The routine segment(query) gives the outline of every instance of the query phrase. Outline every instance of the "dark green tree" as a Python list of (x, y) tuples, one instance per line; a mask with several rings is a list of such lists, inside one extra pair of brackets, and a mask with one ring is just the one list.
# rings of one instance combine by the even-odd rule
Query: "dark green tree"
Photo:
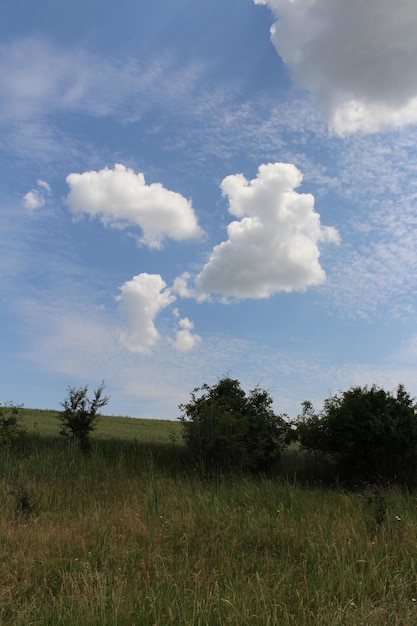
[(415, 483), (417, 466), (417, 416), (416, 403), (401, 384), (394, 395), (374, 385), (370, 387), (355, 387), (327, 399), (320, 414), (315, 414), (313, 410), (305, 411), (298, 422), (297, 431), (302, 446), (308, 450), (330, 456), (335, 461), (339, 477), (343, 480), (369, 483), (388, 482)]
[(73, 450), (77, 448), (84, 452), (90, 451), (90, 434), (96, 427), (100, 409), (108, 404), (110, 400), (110, 396), (103, 395), (105, 385), (103, 381), (99, 387), (95, 389), (93, 399), (89, 399), (87, 395), (88, 391), (88, 384), (79, 388), (68, 386), (68, 396), (62, 404), (63, 410), (58, 417), (61, 423), (60, 434), (68, 438)]
[(195, 461), (205, 470), (223, 472), (236, 470), (247, 471), (267, 471), (279, 459), (284, 443), (288, 428), (284, 419), (280, 416), (275, 415), (272, 409), (272, 400), (268, 392), (257, 387), (247, 395), (242, 389), (238, 380), (225, 377), (212, 386), (205, 384), (191, 393), (191, 399), (188, 403), (179, 405), (182, 414), (179, 419), (184, 427), (184, 439), (191, 457)]

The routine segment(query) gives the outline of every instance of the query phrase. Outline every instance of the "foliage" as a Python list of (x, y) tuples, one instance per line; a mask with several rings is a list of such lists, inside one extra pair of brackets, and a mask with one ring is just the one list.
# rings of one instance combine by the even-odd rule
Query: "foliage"
[(60, 434), (68, 438), (73, 448), (78, 447), (84, 452), (88, 452), (90, 448), (90, 434), (96, 427), (99, 409), (107, 405), (111, 396), (104, 396), (104, 380), (99, 387), (94, 392), (94, 396), (92, 400), (87, 397), (88, 389), (88, 384), (79, 388), (68, 386), (68, 396), (61, 405), (64, 409), (58, 416), (61, 422)]
[(205, 469), (218, 471), (239, 470), (262, 471), (270, 469), (279, 458), (284, 445), (285, 438), (288, 428), (283, 418), (274, 414), (272, 407), (272, 400), (268, 392), (257, 387), (246, 396), (238, 380), (225, 377), (211, 387), (206, 384), (192, 392), (190, 402), (179, 406), (182, 413), (179, 419), (184, 427), (184, 439), (191, 457)]
[(320, 414), (315, 414), (310, 403), (304, 403), (304, 411), (298, 422), (297, 431), (302, 446), (313, 452), (330, 455), (336, 462), (340, 478), (349, 481), (359, 481), (371, 483), (384, 482), (395, 482), (410, 483), (415, 481), (417, 465), (417, 419), (416, 404), (406, 391), (403, 385), (399, 385), (395, 395), (374, 385), (370, 387), (353, 387), (344, 392), (327, 399)]
[(16, 443), (21, 440), (24, 434), (23, 428), (19, 425), (18, 418), (19, 411), (23, 406), (23, 404), (17, 404), (12, 402), (8, 402), (4, 406), (0, 407), (0, 445), (11, 445)]

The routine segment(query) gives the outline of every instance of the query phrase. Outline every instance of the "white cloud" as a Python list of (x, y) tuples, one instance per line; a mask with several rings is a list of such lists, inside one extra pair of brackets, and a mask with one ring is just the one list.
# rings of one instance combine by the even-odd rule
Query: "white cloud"
[(160, 247), (164, 238), (168, 237), (178, 240), (198, 237), (203, 233), (197, 223), (191, 202), (178, 193), (166, 189), (159, 183), (146, 184), (144, 175), (133, 171), (120, 164), (116, 164), (113, 170), (105, 168), (99, 171), (88, 171), (81, 174), (73, 172), (65, 178), (71, 190), (65, 201), (75, 217), (87, 214), (92, 218), (98, 216), (102, 223), (110, 227), (125, 228), (129, 226), (141, 227), (143, 235), (141, 241), (150, 247)]
[(267, 5), (278, 19), (271, 29), (271, 39), (283, 61), (287, 64), (294, 79), (299, 85), (312, 91), (327, 110), (331, 127), (339, 134), (359, 130), (374, 131), (385, 125), (400, 126), (417, 120), (417, 37), (417, 14), (415, 0), (316, 0), (254, 0), (255, 4)]
[(37, 184), (47, 195), (51, 195), (52, 189), (51, 191), (51, 186), (45, 181), (41, 179), (39, 179), (37, 180)]
[(40, 208), (45, 205), (45, 195), (51, 196), (51, 186), (45, 181), (41, 179), (38, 179), (37, 182), (39, 189), (33, 189), (24, 195), (23, 200), (23, 206), (30, 211), (33, 211)]
[[(121, 332), (120, 337), (121, 342), (129, 351), (144, 354), (150, 354), (150, 349), (155, 345), (159, 338), (159, 333), (155, 325), (155, 319), (160, 312), (176, 300), (173, 290), (168, 288), (161, 275), (142, 273), (125, 282), (120, 289), (121, 293), (116, 299), (123, 313), (127, 319), (127, 329)], [(178, 319), (177, 324), (178, 328), (173, 340), (168, 340), (175, 350), (182, 352), (190, 352), (201, 340), (200, 336), (192, 333), (195, 324), (186, 317), (179, 320), (179, 312), (176, 307), (171, 313)]]
[(159, 274), (141, 273), (123, 284), (120, 289), (121, 294), (115, 298), (120, 303), (120, 307), (127, 319), (127, 329), (121, 333), (120, 338), (123, 345), (130, 351), (144, 354), (148, 354), (151, 348), (159, 338), (159, 334), (154, 324), (155, 317), (165, 308), (172, 303), (175, 299), (170, 290), (166, 288), (166, 284)]
[(195, 335), (191, 332), (194, 327), (194, 323), (186, 317), (179, 320), (178, 324), (179, 328), (177, 331), (175, 340), (173, 341), (173, 345), (175, 349), (181, 352), (188, 352), (192, 350), (201, 341), (201, 337), (199, 335)]
[(23, 206), (30, 211), (32, 211), (40, 208), (45, 205), (45, 200), (41, 193), (37, 189), (33, 189), (25, 194), (23, 198)]
[(293, 164), (279, 163), (260, 165), (256, 179), (249, 181), (241, 174), (226, 177), (221, 184), (223, 194), (229, 198), (229, 212), (242, 219), (230, 223), (227, 229), (229, 239), (215, 247), (209, 260), (195, 280), (197, 291), (201, 293), (216, 293), (226, 297), (247, 298), (266, 298), (276, 292), (300, 290), (325, 282), (325, 273), (319, 262), (318, 242), (327, 240), (338, 243), (339, 237), (335, 228), (321, 226), (319, 214), (314, 210), (314, 197), (310, 194), (301, 194), (293, 190), (302, 182), (302, 174)]
[(178, 295), (182, 298), (189, 298), (194, 296), (193, 290), (189, 286), (189, 282), (191, 278), (191, 274), (188, 272), (183, 272), (180, 276), (176, 277), (173, 283), (172, 291)]

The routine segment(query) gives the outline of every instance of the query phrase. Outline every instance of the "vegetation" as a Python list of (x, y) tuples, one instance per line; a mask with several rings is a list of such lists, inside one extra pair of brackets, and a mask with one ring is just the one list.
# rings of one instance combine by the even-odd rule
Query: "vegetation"
[(10, 402), (1, 407), (0, 408), (0, 446), (9, 446), (15, 444), (23, 438), (24, 434), (24, 430), (20, 425), (18, 419), (19, 412), (23, 405)]
[[(122, 441), (132, 441), (136, 439), (140, 442), (166, 443), (182, 440), (182, 426), (179, 422), (170, 420), (161, 420), (102, 414), (96, 424), (93, 441), (115, 439)], [(43, 437), (55, 437), (57, 433), (57, 411), (52, 410), (21, 408), (19, 412), (19, 422), (24, 430), (28, 433)]]
[(323, 411), (317, 415), (309, 402), (304, 403), (303, 414), (297, 425), (297, 432), (301, 445), (312, 452), (330, 456), (335, 463), (337, 475), (345, 482), (414, 484), (416, 479), (417, 459), (417, 415), (415, 402), (400, 384), (395, 395), (375, 386), (369, 387), (354, 387), (325, 401)]
[(90, 451), (90, 433), (95, 429), (99, 410), (108, 404), (110, 397), (103, 395), (104, 389), (104, 380), (101, 385), (94, 391), (94, 396), (92, 400), (87, 397), (88, 389), (88, 385), (77, 388), (73, 387), (68, 387), (68, 396), (62, 404), (64, 411), (58, 416), (61, 423), (60, 434), (68, 438), (73, 450), (77, 447), (84, 452)]
[[(272, 413), (270, 395), (257, 388), (246, 396), (237, 381), (223, 379), (218, 385), (195, 390), (180, 422), (165, 422), (105, 416), (97, 423), (96, 437), (90, 440), (90, 455), (69, 448), (58, 432), (55, 412), (19, 409), (19, 423), (27, 428), (18, 445), (2, 445), (0, 457), (0, 539), (3, 557), (0, 563), (0, 625), (5, 626), (71, 626), (76, 623), (103, 626), (207, 626), (382, 625), (398, 626), (417, 623), (417, 501), (410, 490), (387, 485), (387, 479), (377, 485), (360, 485), (354, 489), (326, 487), (320, 482), (328, 457), (337, 465), (352, 462), (349, 452), (359, 430), (370, 458), (371, 479), (385, 468), (381, 455), (388, 455), (390, 473), (402, 445), (409, 468), (413, 466), (414, 402), (401, 386), (395, 395), (382, 393), (376, 387), (350, 390), (326, 401), (322, 413), (316, 414), (310, 402), (304, 402), (303, 413), (291, 431), (302, 443), (283, 444), (290, 439), (287, 426)], [(234, 462), (228, 465), (221, 454), (210, 475), (198, 473), (190, 462), (190, 444), (205, 440), (195, 424), (207, 425), (207, 416), (214, 416), (207, 433), (225, 444)], [(225, 426), (228, 415), (240, 437), (228, 448)], [(18, 418), (11, 404), (0, 410), (1, 418)], [(276, 442), (281, 464), (276, 468), (276, 451), (264, 442)], [(355, 465), (355, 478), (366, 465), (364, 461)], [(392, 447), (377, 447), (388, 439), (392, 435)], [(241, 433), (254, 435), (252, 447)]]
[(273, 402), (268, 392), (257, 387), (246, 396), (238, 380), (225, 377), (211, 387), (206, 384), (194, 390), (188, 403), (180, 405), (182, 412), (180, 420), (184, 428), (184, 438), (191, 459), (206, 470), (220, 472), (236, 470), (245, 471), (265, 471), (270, 469), (280, 457), (288, 430), (288, 425), (281, 416), (275, 415), (271, 407)]
[(406, 492), (394, 489), (349, 492), (306, 485), (271, 477), (230, 475), (208, 480), (184, 468), (186, 448), (178, 443), (139, 443), (133, 439), (94, 439), (90, 454), (75, 458), (61, 437), (27, 436), (23, 448), (7, 448), (0, 457), (0, 538), (3, 557), (0, 564), (0, 625), (5, 626), (72, 626), (76, 624), (119, 626), (211, 625), (218, 626), (360, 625), (375, 626), (412, 624), (417, 622), (417, 500)]

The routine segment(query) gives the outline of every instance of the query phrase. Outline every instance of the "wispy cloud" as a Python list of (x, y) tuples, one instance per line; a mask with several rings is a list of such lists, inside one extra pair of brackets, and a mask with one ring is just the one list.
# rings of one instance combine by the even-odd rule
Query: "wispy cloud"
[(39, 38), (19, 39), (0, 47), (0, 71), (1, 77), (0, 120), (28, 119), (59, 111), (80, 111), (96, 116), (114, 115), (132, 119), (139, 117), (147, 110), (159, 105), (161, 92), (172, 105), (192, 89), (199, 72), (198, 66), (175, 67), (175, 61), (165, 56), (144, 62), (135, 58), (120, 60), (101, 57), (79, 47), (74, 49), (54, 46)]

